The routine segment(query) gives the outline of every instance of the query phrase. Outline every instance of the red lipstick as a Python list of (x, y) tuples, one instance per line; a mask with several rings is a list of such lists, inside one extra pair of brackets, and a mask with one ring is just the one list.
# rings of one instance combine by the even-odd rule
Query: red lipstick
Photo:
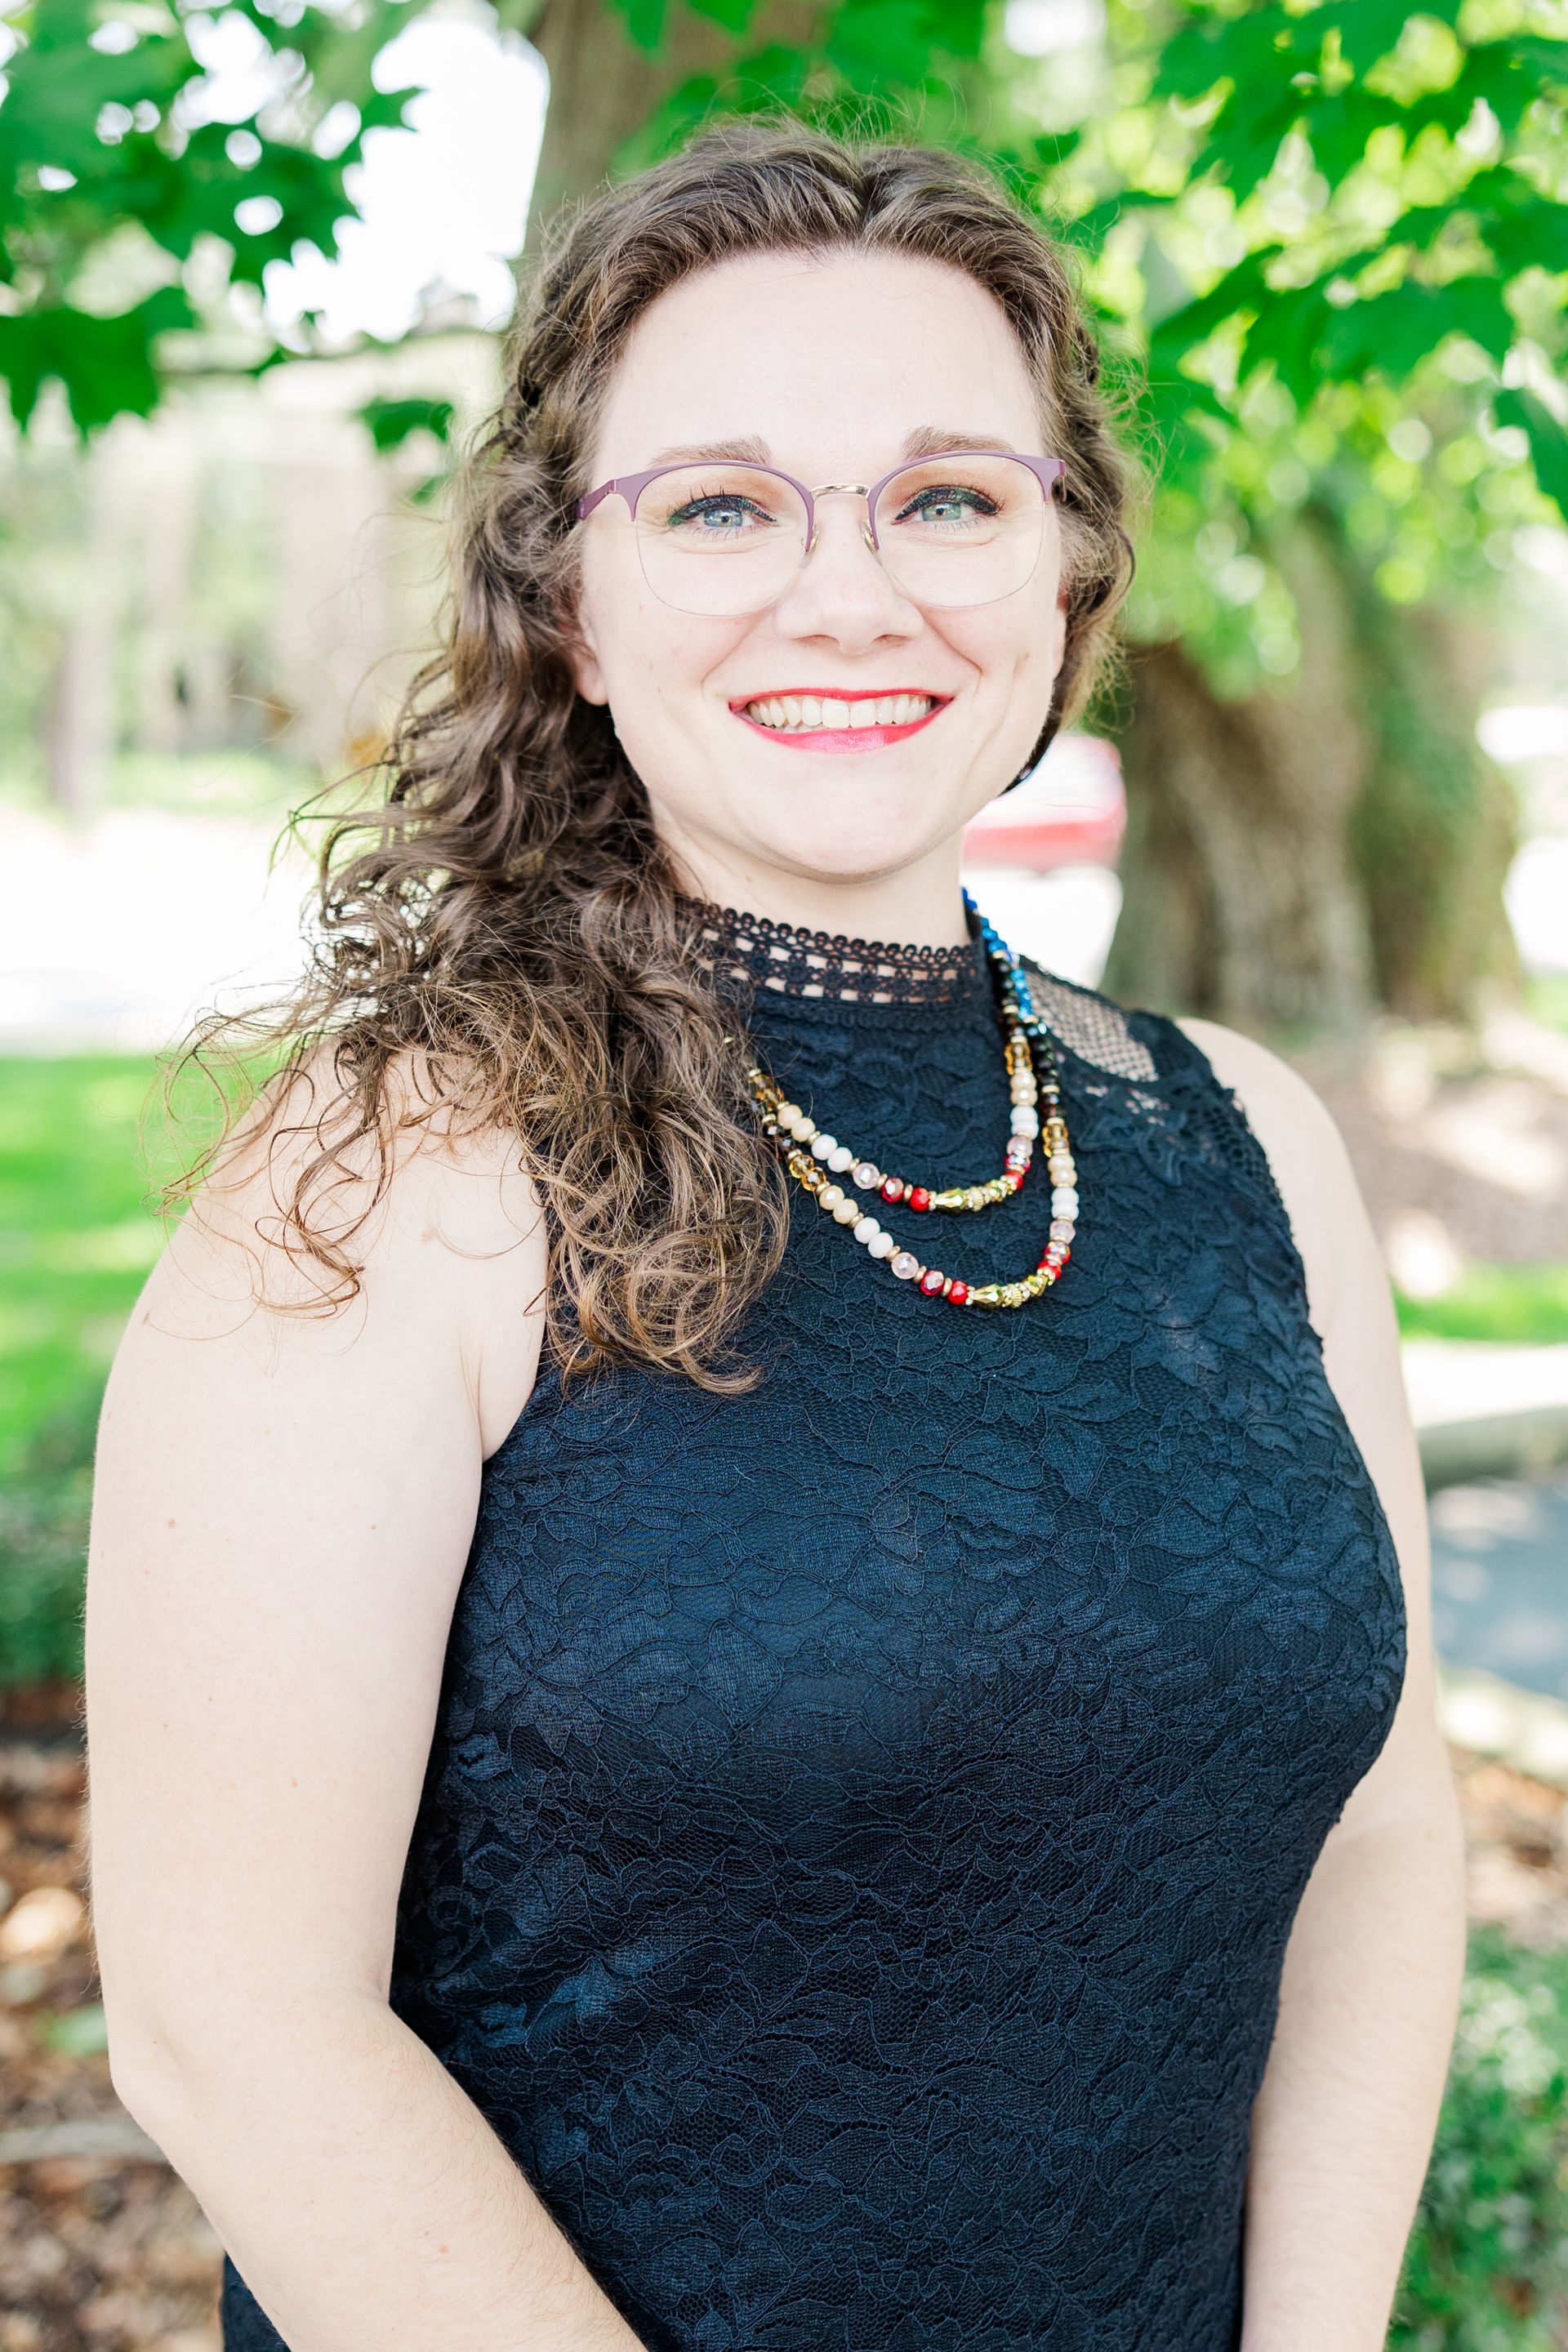
[(931, 697), (932, 707), (923, 717), (910, 722), (850, 729), (786, 729), (763, 727), (748, 717), (745, 705), (749, 702), (809, 695), (817, 700), (837, 699), (844, 702), (888, 698), (898, 694), (930, 696), (928, 688), (883, 688), (868, 689), (825, 688), (815, 686), (770, 689), (766, 695), (751, 695), (730, 703), (731, 711), (754, 732), (774, 743), (828, 752), (850, 752), (879, 748), (904, 740), (926, 726), (945, 708), (951, 697)]

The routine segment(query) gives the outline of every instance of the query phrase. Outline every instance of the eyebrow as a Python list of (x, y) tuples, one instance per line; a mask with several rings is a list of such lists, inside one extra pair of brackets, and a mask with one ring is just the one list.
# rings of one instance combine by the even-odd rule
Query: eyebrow
[[(765, 441), (756, 436), (701, 444), (672, 446), (656, 453), (650, 463), (655, 466), (717, 461), (768, 466), (773, 462)], [(960, 449), (982, 448), (1019, 455), (1007, 438), (1000, 434), (924, 426), (916, 428), (906, 437), (901, 455), (906, 462)]]

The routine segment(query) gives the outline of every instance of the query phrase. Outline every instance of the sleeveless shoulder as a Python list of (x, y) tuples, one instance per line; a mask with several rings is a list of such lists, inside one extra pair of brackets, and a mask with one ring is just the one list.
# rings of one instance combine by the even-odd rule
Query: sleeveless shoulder
[[(1084, 1095), (1098, 1107), (1097, 1131), (1108, 1135), (1122, 1120), (1126, 1146), (1159, 1161), (1171, 1180), (1178, 1179), (1184, 1160), (1242, 1188), (1258, 1213), (1275, 1223), (1293, 1266), (1300, 1304), (1305, 1311), (1306, 1279), (1285, 1202), (1268, 1157), (1235, 1090), (1221, 1081), (1207, 1057), (1174, 1020), (1152, 1011), (1125, 1008), (1094, 989), (1063, 979), (1024, 957), (1035, 1001), (1057, 1039), (1086, 1069), (1079, 1080)], [(1090, 1070), (1124, 1082), (1118, 1089), (1104, 1089)]]

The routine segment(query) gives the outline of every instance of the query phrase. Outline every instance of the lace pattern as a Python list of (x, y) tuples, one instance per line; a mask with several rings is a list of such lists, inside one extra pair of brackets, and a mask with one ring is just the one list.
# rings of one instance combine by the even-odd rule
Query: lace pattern
[[(748, 992), (763, 987), (775, 993), (847, 1005), (878, 1005), (931, 1010), (970, 1007), (990, 985), (977, 939), (960, 948), (878, 942), (805, 929), (677, 893), (677, 905), (699, 947), (699, 962), (719, 981)], [(1128, 1077), (1152, 1079), (1156, 1068), (1147, 1047), (1131, 1034), (1125, 1013), (1103, 996), (1048, 973), (1032, 959), (1024, 957), (1037, 1010), (1058, 1038), (1096, 1066)]]
[(973, 945), (932, 946), (875, 942), (799, 927), (677, 893), (677, 905), (700, 945), (700, 961), (719, 978), (781, 993), (840, 1001), (911, 1006), (942, 1006), (960, 1002), (970, 982)]

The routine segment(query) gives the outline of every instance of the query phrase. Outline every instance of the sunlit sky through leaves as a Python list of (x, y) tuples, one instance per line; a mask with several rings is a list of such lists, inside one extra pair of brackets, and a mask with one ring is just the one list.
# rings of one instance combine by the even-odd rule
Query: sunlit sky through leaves
[(547, 76), (535, 50), (515, 35), (498, 36), (480, 22), (423, 16), (387, 46), (376, 62), (375, 79), (384, 89), (418, 82), (426, 87), (407, 109), (408, 130), (371, 129), (364, 140), (364, 163), (345, 174), (363, 216), (340, 227), (340, 258), (329, 262), (303, 247), (294, 262), (274, 264), (265, 272), (268, 310), (280, 331), (309, 309), (321, 312), (321, 330), (334, 341), (364, 332), (389, 339), (405, 332), (419, 315), (421, 293), (467, 294), (474, 298), (476, 325), (499, 326), (509, 312), (514, 289), (509, 261), (521, 248), (542, 131)]

